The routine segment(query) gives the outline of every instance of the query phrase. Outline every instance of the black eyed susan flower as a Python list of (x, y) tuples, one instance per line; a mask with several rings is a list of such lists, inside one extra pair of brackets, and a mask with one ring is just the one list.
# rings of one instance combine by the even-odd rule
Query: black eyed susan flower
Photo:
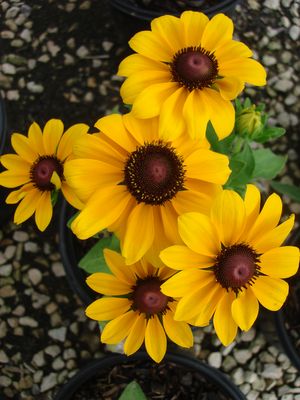
[(174, 316), (177, 302), (174, 298), (166, 296), (160, 291), (160, 287), (175, 271), (164, 266), (157, 268), (142, 259), (137, 263), (130, 266), (125, 265), (125, 260), (120, 254), (108, 249), (104, 250), (105, 259), (111, 273), (94, 273), (87, 278), (87, 284), (95, 291), (106, 296), (93, 302), (86, 310), (87, 316), (98, 321), (109, 321), (105, 326), (101, 334), (101, 342), (108, 344), (116, 344), (125, 339), (124, 346), (125, 354), (130, 355), (136, 352), (144, 342), (147, 352), (154, 361), (160, 362), (165, 355), (167, 344), (167, 337), (181, 347), (191, 347), (193, 343), (193, 336), (188, 323), (175, 321)]
[(37, 123), (32, 123), (28, 132), (28, 137), (18, 133), (12, 133), (11, 142), (13, 148), (17, 154), (8, 154), (1, 156), (1, 163), (7, 170), (0, 174), (0, 185), (9, 188), (21, 187), (10, 193), (6, 199), (6, 203), (13, 204), (19, 203), (14, 216), (14, 222), (19, 224), (30, 218), (35, 212), (35, 220), (38, 228), (42, 231), (47, 227), (52, 217), (52, 209), (51, 194), (56, 190), (61, 189), (64, 196), (74, 207), (80, 208), (82, 204), (70, 187), (64, 176), (64, 164), (66, 160), (72, 158), (72, 151), (74, 142), (80, 137), (86, 134), (89, 128), (86, 124), (78, 124), (71, 126), (64, 134), (64, 127), (62, 121), (55, 119), (50, 119), (45, 126), (43, 132)]
[(160, 117), (160, 138), (177, 138), (186, 128), (193, 139), (204, 138), (208, 121), (210, 120), (220, 140), (229, 135), (234, 127), (234, 108), (230, 100), (234, 99), (243, 90), (245, 83), (261, 86), (266, 84), (266, 72), (260, 63), (252, 59), (252, 51), (243, 43), (233, 40), (233, 24), (230, 18), (220, 13), (210, 20), (201, 12), (185, 11), (179, 18), (168, 15), (154, 19), (151, 24), (151, 30), (139, 32), (129, 41), (129, 45), (136, 53), (125, 58), (120, 64), (118, 74), (127, 77), (121, 88), (120, 92), (124, 102), (132, 105), (132, 111), (136, 117), (141, 118)]
[(236, 336), (238, 327), (246, 331), (250, 329), (257, 317), (260, 304), (269, 310), (276, 311), (283, 305), (288, 293), (288, 283), (282, 279), (295, 275), (299, 265), (299, 248), (292, 246), (280, 247), (293, 227), (294, 215), (278, 226), (282, 210), (282, 203), (279, 195), (271, 194), (260, 212), (260, 193), (255, 186), (249, 184), (244, 201), (235, 191), (225, 190), (217, 196), (212, 206), (210, 217), (197, 213), (189, 213), (179, 216), (178, 229), (184, 245), (174, 245), (162, 251), (160, 257), (167, 266), (181, 270), (162, 285), (162, 292), (166, 295), (180, 297), (175, 315), (176, 320), (188, 321), (199, 326), (207, 325), (212, 318), (217, 335), (224, 345), (230, 344)]
[(221, 190), (221, 184), (225, 183), (230, 173), (227, 156), (209, 150), (207, 142), (194, 141), (187, 134), (172, 141), (160, 140), (158, 134), (159, 127), (157, 118), (146, 120), (135, 119), (131, 113), (123, 116), (116, 114), (101, 118), (95, 125), (102, 132), (91, 135), (87, 139), (79, 140), (75, 147), (77, 159), (66, 162), (65, 175), (79, 197), (86, 204), (70, 226), (72, 230), (81, 240), (90, 237), (105, 228), (116, 233), (121, 241), (122, 254), (130, 265), (145, 255), (154, 263), (159, 263), (159, 251), (180, 239), (177, 232), (177, 217), (184, 212), (191, 211), (207, 212), (216, 193)]

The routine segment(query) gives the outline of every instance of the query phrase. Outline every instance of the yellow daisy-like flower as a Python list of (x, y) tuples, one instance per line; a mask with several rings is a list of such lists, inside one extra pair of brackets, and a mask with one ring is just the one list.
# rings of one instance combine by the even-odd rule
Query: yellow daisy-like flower
[(67, 162), (65, 166), (65, 175), (79, 197), (86, 205), (71, 224), (72, 231), (81, 239), (86, 239), (106, 228), (116, 233), (121, 241), (122, 253), (129, 265), (137, 261), (144, 255), (153, 263), (161, 262), (158, 256), (159, 251), (180, 239), (177, 232), (177, 217), (184, 212), (191, 211), (208, 212), (212, 199), (226, 181), (230, 173), (227, 156), (209, 150), (207, 142), (194, 141), (187, 135), (172, 141), (159, 140), (158, 131), (159, 127), (157, 118), (146, 120), (135, 119), (131, 113), (123, 116), (115, 114), (101, 118), (95, 125), (102, 132), (90, 135), (87, 140), (78, 140), (74, 150), (78, 159)]
[(193, 139), (204, 138), (208, 121), (210, 120), (220, 140), (229, 135), (233, 131), (235, 114), (231, 100), (237, 97), (247, 83), (259, 86), (266, 84), (266, 73), (261, 64), (250, 58), (253, 52), (244, 44), (232, 39), (234, 26), (231, 19), (223, 14), (216, 15), (210, 20), (204, 13), (189, 11), (181, 13), (180, 18), (168, 15), (154, 19), (151, 24), (151, 31), (143, 31), (136, 34), (129, 42), (130, 47), (137, 53), (126, 57), (120, 64), (118, 74), (127, 77), (121, 88), (120, 92), (124, 102), (132, 105), (132, 111), (137, 118), (147, 118), (160, 115), (160, 138), (177, 138), (186, 128)]
[(50, 119), (45, 126), (43, 132), (37, 123), (32, 123), (28, 132), (28, 137), (18, 133), (13, 133), (11, 137), (11, 143), (13, 148), (17, 154), (8, 154), (1, 156), (1, 163), (7, 170), (0, 174), (0, 185), (10, 188), (21, 187), (8, 195), (6, 199), (6, 203), (13, 204), (19, 203), (14, 216), (14, 222), (19, 224), (30, 218), (35, 212), (35, 220), (39, 230), (44, 231), (50, 222), (52, 217), (52, 211), (51, 195), (54, 190), (61, 189), (64, 196), (74, 207), (80, 208), (82, 204), (70, 187), (64, 175), (64, 162), (72, 157), (72, 151), (74, 142), (80, 137), (86, 134), (89, 128), (86, 124), (78, 124), (71, 126), (64, 134), (64, 127), (62, 121), (55, 119)]
[(299, 265), (299, 248), (292, 246), (280, 247), (293, 227), (294, 215), (278, 226), (282, 210), (282, 203), (279, 195), (271, 194), (260, 212), (260, 192), (255, 186), (249, 184), (244, 201), (235, 191), (225, 190), (215, 198), (209, 217), (198, 213), (188, 213), (180, 216), (178, 223), (179, 233), (185, 245), (174, 245), (162, 251), (160, 256), (164, 263), (171, 268), (181, 270), (162, 285), (162, 292), (168, 296), (177, 296), (181, 298), (176, 309), (175, 319), (191, 322), (198, 326), (207, 325), (213, 316), (214, 329), (224, 346), (230, 344), (236, 336), (238, 327), (246, 331), (250, 329), (257, 317), (260, 304), (269, 310), (276, 311), (283, 305), (288, 293), (288, 283), (281, 279), (295, 275)]
[(125, 339), (124, 346), (125, 354), (130, 355), (134, 353), (140, 348), (144, 341), (147, 352), (154, 361), (160, 362), (165, 355), (167, 344), (166, 336), (181, 347), (191, 347), (193, 343), (193, 336), (190, 328), (187, 323), (173, 320), (177, 304), (176, 300), (161, 293), (160, 287), (175, 271), (164, 266), (159, 268), (155, 267), (143, 259), (129, 267), (125, 264), (125, 260), (120, 254), (105, 248), (104, 253), (106, 262), (112, 273), (94, 273), (87, 278), (87, 284), (95, 291), (106, 296), (93, 302), (86, 310), (86, 316), (98, 321), (109, 321), (105, 326), (101, 335), (101, 342), (109, 344), (116, 344)]

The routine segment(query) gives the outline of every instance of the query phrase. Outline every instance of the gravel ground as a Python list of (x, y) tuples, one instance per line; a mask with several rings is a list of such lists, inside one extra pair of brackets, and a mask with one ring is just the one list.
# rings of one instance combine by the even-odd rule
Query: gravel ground
[[(62, 118), (66, 126), (78, 122), (85, 122), (91, 125), (121, 101), (118, 94), (120, 79), (115, 75), (118, 63), (127, 50), (117, 43), (116, 30), (112, 25), (106, 1), (52, 0), (1, 0), (0, 5), (0, 88), (6, 103), (8, 118), (8, 131), (26, 132), (33, 119), (43, 125), (50, 117)], [(39, 233), (30, 221), (18, 227), (9, 222), (0, 227), (0, 390), (6, 399), (51, 400), (59, 387), (91, 358), (101, 357), (105, 350), (99, 343), (96, 323), (86, 320), (82, 304), (69, 288), (58, 252), (56, 220), (45, 234)], [(300, 35), (299, 0), (250, 0), (242, 2), (234, 16), (237, 37), (249, 45), (268, 70), (268, 86), (264, 88), (247, 88), (246, 94), (257, 100), (266, 102), (272, 121), (286, 128), (288, 134), (274, 145), (274, 149), (289, 156), (289, 161), (280, 178), (283, 182), (299, 184), (300, 172), (298, 155), (299, 139), (300, 83), (299, 39)], [(262, 312), (254, 328), (240, 335), (232, 345), (224, 349), (209, 327), (195, 332), (195, 344), (192, 353), (226, 373), (241, 389), (249, 400), (300, 400), (300, 376), (280, 348), (275, 332), (271, 313)], [(300, 206), (284, 198), (287, 209), (295, 212), (299, 222)]]

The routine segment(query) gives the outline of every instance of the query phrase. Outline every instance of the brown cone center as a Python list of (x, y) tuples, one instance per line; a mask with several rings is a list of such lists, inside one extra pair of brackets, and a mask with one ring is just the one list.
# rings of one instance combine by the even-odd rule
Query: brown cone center
[(176, 69), (179, 75), (186, 80), (191, 81), (206, 79), (210, 74), (213, 67), (213, 63), (211, 59), (205, 54), (195, 51), (191, 51), (182, 54), (178, 57)]
[(163, 155), (157, 154), (153, 154), (148, 157), (145, 161), (144, 170), (144, 179), (151, 185), (162, 185), (169, 179), (171, 172), (171, 166), (169, 160)]
[(156, 278), (151, 278), (138, 282), (134, 290), (133, 295), (133, 305), (134, 309), (149, 315), (156, 314), (162, 312), (166, 308), (168, 301), (168, 297), (161, 292), (160, 288), (161, 282)]
[(63, 167), (59, 160), (54, 156), (45, 156), (39, 158), (33, 166), (31, 170), (31, 179), (38, 188), (42, 190), (53, 190), (54, 186), (51, 182), (51, 178), (54, 171), (58, 174), (61, 179), (63, 175)]

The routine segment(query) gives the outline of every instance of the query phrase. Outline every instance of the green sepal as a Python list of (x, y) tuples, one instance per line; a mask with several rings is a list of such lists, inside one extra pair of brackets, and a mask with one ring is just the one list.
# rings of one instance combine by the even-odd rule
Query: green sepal
[(140, 385), (134, 380), (127, 385), (119, 398), (119, 400), (147, 400), (147, 399)]

